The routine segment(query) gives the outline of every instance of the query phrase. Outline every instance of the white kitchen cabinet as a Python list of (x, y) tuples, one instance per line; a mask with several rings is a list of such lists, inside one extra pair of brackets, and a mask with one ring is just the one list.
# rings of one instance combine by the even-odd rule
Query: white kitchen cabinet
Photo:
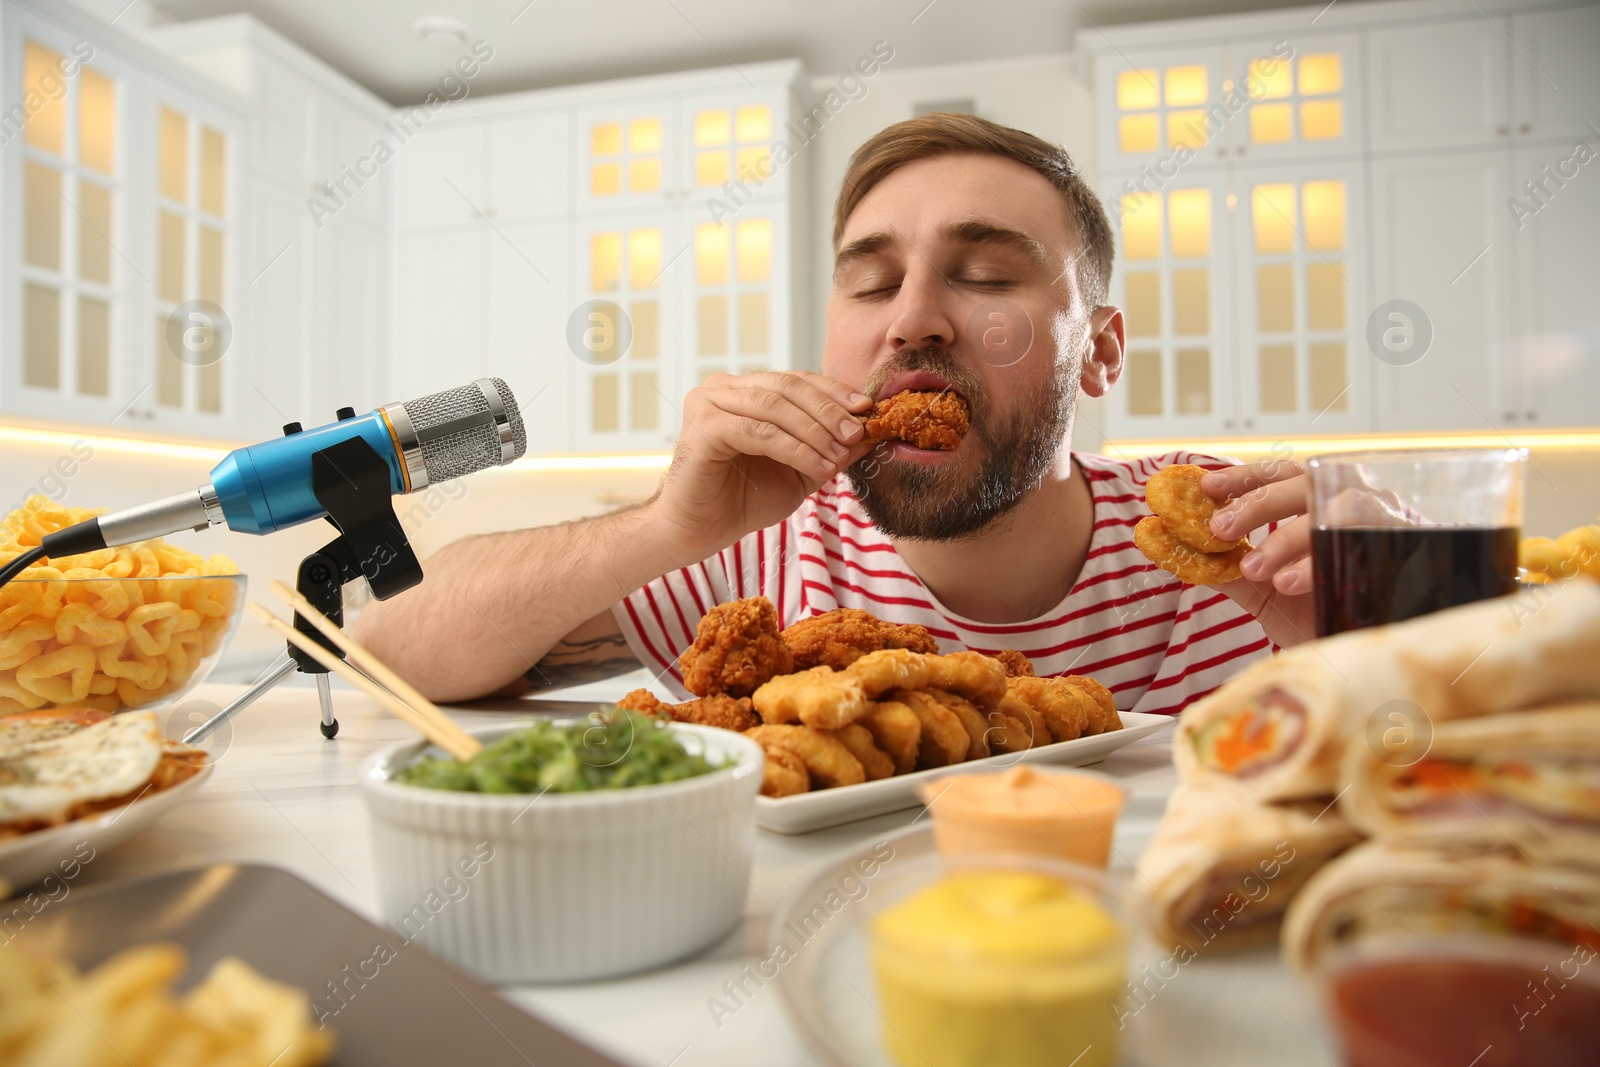
[[(237, 352), (223, 349), (218, 314), (198, 311), (189, 302), (204, 299), (230, 317), (239, 311), (239, 153), (246, 103), (185, 71), (172, 71), (159, 54), (70, 7), (46, 9), (16, 2), (7, 5), (0, 47), (6, 99), (56, 98), (27, 118), (0, 162), (0, 187), (4, 188), (0, 273), (5, 294), (0, 335), (0, 407), (41, 418), (70, 417), (187, 434), (224, 435), (236, 424), (246, 367)], [(65, 92), (50, 92), (45, 77), (55, 77)]]
[[(1544, 202), (1536, 213), (1507, 224), (1508, 259), (1513, 257), (1519, 282), (1519, 311), (1516, 336), (1503, 361), (1517, 372), (1517, 400), (1504, 405), (1519, 425), (1539, 428), (1593, 425), (1600, 417), (1600, 325), (1596, 312), (1596, 285), (1600, 278), (1592, 266), (1600, 240), (1600, 157), (1579, 168), (1570, 145), (1555, 151), (1550, 147), (1523, 148), (1514, 155), (1512, 173), (1517, 183), (1549, 166), (1554, 174), (1578, 172), (1562, 185), (1550, 184)], [(1584, 139), (1592, 152), (1600, 153), (1600, 135), (1590, 134)], [(1512, 191), (1531, 207), (1534, 202), (1519, 190)], [(1590, 269), (1574, 269), (1588, 263)]]
[(1360, 39), (1355, 33), (1294, 34), (1289, 37), (1258, 38), (1228, 45), (1229, 93), (1244, 93), (1250, 102), (1227, 121), (1227, 159), (1252, 163), (1264, 160), (1296, 161), (1311, 158), (1356, 157), (1364, 145), (1364, 87), (1360, 72)]
[(242, 423), (238, 436), (265, 437), (285, 423), (310, 417), (311, 412), (304, 403), (312, 373), (314, 285), (316, 266), (312, 242), (300, 238), (307, 225), (304, 197), (271, 182), (254, 182), (247, 185), (246, 241), (261, 262), (250, 261), (247, 282), (251, 298), (236, 324), (241, 345), (258, 360), (273, 367), (272, 373), (255, 376), (242, 392)]
[[(1394, 351), (1386, 362), (1375, 359), (1378, 428), (1384, 430), (1510, 430), (1516, 425), (1516, 387), (1499, 359), (1512, 333), (1512, 247), (1505, 210), (1507, 157), (1501, 151), (1488, 151), (1373, 161), (1371, 191), (1373, 240), (1371, 302), (1374, 311), (1393, 299), (1407, 300), (1422, 310), (1417, 322), (1385, 318), (1383, 328), (1395, 327), (1396, 349), (1404, 345), (1404, 332), (1425, 325), (1432, 336), (1427, 350)], [(1417, 333), (1409, 345), (1421, 343)]]
[(1378, 26), (1367, 31), (1372, 152), (1383, 153), (1485, 145), (1508, 137), (1511, 127), (1508, 79), (1509, 27), (1505, 16), (1469, 14), (1457, 19), (1441, 19), (1400, 26)]
[(485, 129), (487, 214), (500, 221), (564, 220), (570, 212), (569, 174), (571, 139), (569, 116), (560, 110), (492, 120)]
[(566, 451), (572, 412), (568, 401), (575, 360), (566, 343), (570, 239), (565, 221), (553, 223), (501, 223), (486, 233), (486, 308), (483, 373), (506, 379), (521, 407), (530, 453), (546, 453)]
[[(237, 62), (239, 76), (249, 69), (255, 76), (237, 87), (255, 101), (255, 113), (251, 128), (249, 158), (252, 171), (292, 188), (308, 188), (328, 174), (318, 174), (313, 166), (316, 104), (316, 89), (287, 65), (269, 56), (256, 58), (254, 63), (234, 51), (241, 46), (219, 46), (223, 51), (222, 62)], [(212, 58), (211, 49), (198, 50), (208, 59)]]
[(1226, 48), (1201, 46), (1118, 51), (1096, 64), (1095, 88), (1102, 118), (1098, 140), (1098, 158), (1103, 172), (1144, 167), (1167, 179), (1181, 166), (1213, 164), (1224, 156), (1230, 126), (1247, 120), (1243, 106), (1231, 107), (1227, 101), (1232, 82), (1245, 73), (1229, 69)]
[(1595, 53), (1600, 44), (1600, 4), (1511, 15), (1510, 20), (1514, 49), (1510, 60), (1515, 124), (1514, 131), (1519, 139), (1572, 141), (1575, 137), (1593, 138), (1583, 130), (1588, 122), (1600, 123), (1600, 66)]
[(403, 230), (477, 223), (485, 206), (484, 154), (485, 130), (482, 125), (469, 123), (441, 123), (424, 128), (399, 147), (396, 159), (398, 174), (398, 227)]
[(462, 384), (483, 375), (483, 332), (485, 309), (483, 278), (484, 245), (482, 228), (476, 225), (406, 235), (397, 260), (397, 322), (392, 360), (386, 369), (390, 390), (400, 398), (410, 399)]
[(375, 324), (363, 316), (348, 314), (348, 307), (367, 308), (383, 306), (382, 288), (387, 284), (387, 238), (383, 228), (353, 219), (326, 227), (312, 237), (312, 259), (316, 292), (339, 292), (341, 301), (315, 301), (313, 341), (309, 358), (304, 365), (309, 387), (303, 392), (309, 403), (301, 415), (308, 427), (334, 421), (338, 408), (349, 406), (363, 413), (389, 401), (411, 398), (388, 396), (379, 389), (379, 368), (389, 348), (384, 323)]

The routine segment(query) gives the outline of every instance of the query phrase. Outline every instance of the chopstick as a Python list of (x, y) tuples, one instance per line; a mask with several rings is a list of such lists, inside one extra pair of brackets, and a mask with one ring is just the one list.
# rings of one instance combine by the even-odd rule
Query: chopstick
[[(246, 606), (249, 613), (322, 665), (345, 679), (456, 759), (465, 761), (482, 749), (481, 742), (469, 735), (424, 698), (414, 707), (385, 688), (258, 603), (250, 602)], [(317, 625), (318, 620), (338, 632), (327, 619), (311, 607), (312, 615), (301, 614)], [(335, 643), (350, 641), (341, 632)], [(374, 662), (369, 654), (362, 650), (363, 657), (370, 662)]]
[(281, 580), (275, 579), (269, 584), (273, 591), (334, 644), (342, 650), (350, 661), (421, 715), (436, 720), (441, 731), (455, 734), (475, 752), (482, 747), (480, 742), (464, 731), (421, 693), (378, 658), (331, 621), (304, 596)]

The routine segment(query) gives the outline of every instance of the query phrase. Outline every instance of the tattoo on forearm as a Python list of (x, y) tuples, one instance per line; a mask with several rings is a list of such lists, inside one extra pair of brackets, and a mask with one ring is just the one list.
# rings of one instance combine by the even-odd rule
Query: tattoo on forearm
[(535, 690), (552, 689), (608, 679), (638, 668), (641, 664), (629, 649), (626, 640), (621, 634), (613, 633), (575, 641), (563, 640), (556, 645), (524, 676)]

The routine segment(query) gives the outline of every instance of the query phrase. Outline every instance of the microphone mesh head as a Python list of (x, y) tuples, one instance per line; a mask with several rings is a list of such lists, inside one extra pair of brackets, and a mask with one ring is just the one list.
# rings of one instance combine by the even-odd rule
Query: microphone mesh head
[[(426, 396), (402, 405), (422, 443), (422, 455), (430, 484), (457, 478), (485, 468), (502, 465), (502, 454), (499, 426), (482, 389), (475, 383)], [(509, 388), (501, 378), (487, 379), (497, 393), (508, 419), (513, 438), (512, 459), (519, 458), (526, 452), (526, 432), (519, 408)], [(433, 439), (431, 431), (459, 420), (472, 420), (477, 415), (473, 425)]]

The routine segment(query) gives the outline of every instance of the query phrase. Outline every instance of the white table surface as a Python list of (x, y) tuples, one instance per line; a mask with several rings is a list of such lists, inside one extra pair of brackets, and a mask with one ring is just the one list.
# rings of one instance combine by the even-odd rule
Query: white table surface
[[(235, 719), (215, 740), (216, 772), (193, 799), (144, 832), (85, 866), (80, 885), (222, 862), (263, 863), (288, 869), (374, 921), (381, 923), (366, 810), (357, 784), (364, 763), (377, 749), (415, 735), (364, 696), (335, 686), (340, 735), (331, 743), (319, 736), (316, 690), (304, 684), (281, 685)], [(758, 831), (752, 885), (742, 927), (686, 963), (620, 980), (563, 986), (505, 987), (504, 996), (626, 1063), (647, 1067), (694, 1067), (699, 1064), (816, 1065), (782, 1012), (777, 989), (770, 984), (719, 1026), (707, 1002), (766, 953), (767, 928), (780, 901), (827, 860), (865, 847), (913, 822), (922, 813), (911, 809), (796, 837)], [(1159, 988), (1134, 1021), (1141, 1032), (1125, 1062), (1160, 1067), (1169, 1064), (1285, 1065), (1338, 1063), (1313, 995), (1278, 966), (1274, 951), (1195, 960)], [(1113, 866), (1130, 866), (1149, 836), (1175, 783), (1168, 730), (1127, 746), (1091, 769), (1127, 787), (1131, 796), (1117, 830)], [(170, 715), (179, 718), (225, 704), (244, 687), (204, 684)], [(508, 712), (452, 709), (450, 714), (468, 728), (507, 720)], [(621, 695), (632, 679), (619, 679), (607, 686), (550, 695), (582, 699)]]

